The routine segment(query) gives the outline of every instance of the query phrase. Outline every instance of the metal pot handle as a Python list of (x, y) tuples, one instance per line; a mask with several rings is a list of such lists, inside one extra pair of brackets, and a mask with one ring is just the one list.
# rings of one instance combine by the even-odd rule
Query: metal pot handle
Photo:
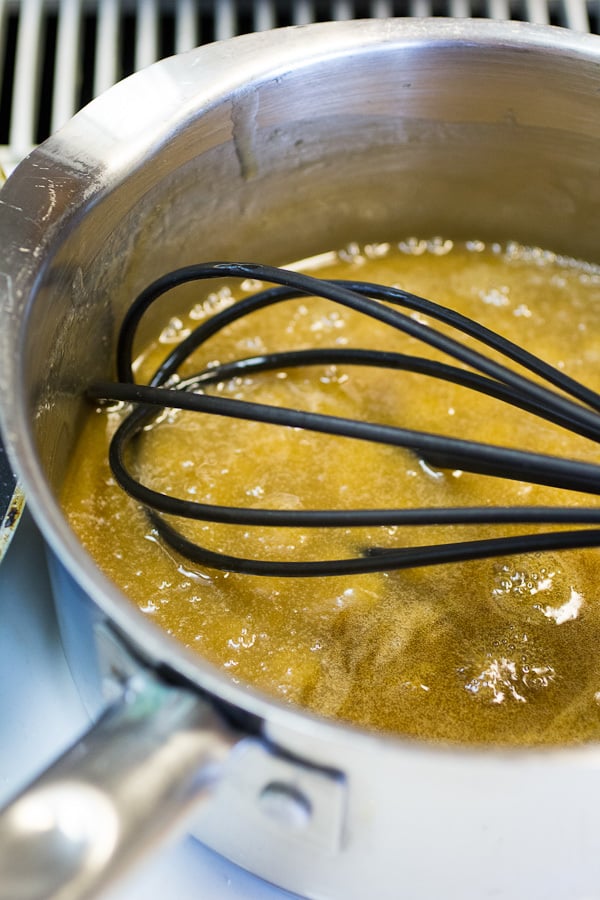
[(184, 826), (188, 817), (219, 778), (223, 762), (238, 739), (208, 703), (197, 694), (183, 687), (167, 685), (149, 670), (134, 675), (122, 695), (76, 743), (0, 814), (0, 900), (72, 900), (94, 897), (131, 866), (139, 855), (169, 830)]

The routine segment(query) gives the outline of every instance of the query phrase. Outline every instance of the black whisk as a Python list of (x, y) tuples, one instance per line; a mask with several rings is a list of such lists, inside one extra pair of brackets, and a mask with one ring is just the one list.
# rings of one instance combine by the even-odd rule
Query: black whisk
[[(600, 396), (539, 358), (463, 315), (402, 290), (364, 282), (319, 279), (303, 274), (262, 265), (220, 262), (187, 266), (156, 280), (139, 295), (126, 314), (119, 336), (117, 351), (118, 381), (92, 384), (87, 393), (93, 400), (122, 401), (134, 405), (112, 438), (109, 454), (111, 468), (120, 486), (146, 508), (152, 523), (164, 540), (184, 556), (207, 567), (256, 575), (305, 576), (354, 574), (455, 562), (517, 553), (600, 546), (600, 522), (600, 508), (556, 506), (480, 507), (334, 510), (280, 510), (217, 506), (169, 496), (146, 487), (126, 464), (126, 452), (142, 429), (164, 409), (174, 408), (311, 430), (411, 449), (431, 465), (600, 495), (600, 465), (368, 422), (243, 401), (201, 393), (205, 387), (244, 374), (314, 365), (346, 364), (415, 372), (484, 393), (597, 442), (600, 437)], [(192, 352), (224, 327), (253, 312), (305, 295), (319, 296), (362, 313), (414, 337), (471, 368), (467, 369), (416, 356), (377, 350), (324, 348), (279, 352), (226, 362), (182, 380), (173, 378)], [(246, 559), (213, 551), (194, 543), (164, 519), (165, 515), (243, 526), (321, 527), (536, 524), (589, 526), (571, 530), (390, 549), (370, 547), (356, 558), (304, 561)], [(221, 277), (259, 280), (274, 285), (236, 302), (197, 327), (167, 356), (147, 385), (135, 384), (132, 368), (132, 349), (137, 326), (149, 306), (167, 291), (182, 283)], [(422, 313), (472, 337), (545, 381), (538, 383), (400, 311), (399, 307)]]

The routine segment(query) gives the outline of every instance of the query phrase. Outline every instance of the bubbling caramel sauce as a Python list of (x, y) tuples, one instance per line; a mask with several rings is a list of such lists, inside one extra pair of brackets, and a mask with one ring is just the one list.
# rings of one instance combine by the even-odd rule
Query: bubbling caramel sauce
[[(352, 577), (288, 579), (204, 571), (161, 544), (144, 512), (117, 487), (107, 464), (108, 442), (124, 412), (114, 408), (91, 411), (80, 439), (64, 489), (63, 501), (70, 523), (99, 565), (147, 616), (240, 682), (250, 683), (279, 698), (362, 726), (440, 741), (518, 745), (570, 743), (600, 738), (600, 550), (556, 552)], [(139, 465), (146, 483), (165, 492), (212, 503), (297, 508), (496, 504), (595, 504), (595, 497), (453, 471), (435, 470), (408, 451), (266, 425), (167, 411), (140, 441)], [(318, 276), (367, 280), (396, 285), (457, 309), (519, 343), (595, 389), (600, 391), (600, 268), (515, 244), (504, 246), (411, 239), (399, 245), (353, 246), (305, 263), (305, 268)], [(600, 455), (596, 444), (461, 388), (401, 373), (331, 366), (235, 379), (216, 388), (225, 395), (372, 420), (596, 461)], [(329, 302), (311, 298), (280, 305), (236, 323), (210, 341), (181, 375), (201, 370), (209, 363), (298, 346), (369, 346), (422, 354), (416, 341)], [(283, 559), (352, 556), (368, 545), (389, 546), (449, 539), (448, 530), (349, 529), (341, 533), (295, 529), (255, 529), (177, 522), (178, 527), (206, 546), (239, 555)], [(261, 285), (246, 283), (215, 291), (203, 284), (187, 318), (172, 320), (138, 359), (137, 370), (142, 381), (199, 320)], [(465, 529), (453, 528), (451, 538), (474, 536)], [(499, 534), (491, 528), (478, 528), (476, 537)]]

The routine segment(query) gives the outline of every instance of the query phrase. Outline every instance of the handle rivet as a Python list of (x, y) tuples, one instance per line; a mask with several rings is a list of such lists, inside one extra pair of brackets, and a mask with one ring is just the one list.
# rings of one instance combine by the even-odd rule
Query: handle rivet
[(308, 825), (312, 816), (312, 806), (307, 796), (294, 785), (283, 782), (271, 782), (261, 791), (259, 799), (261, 808), (266, 815), (281, 825), (296, 829), (301, 829)]

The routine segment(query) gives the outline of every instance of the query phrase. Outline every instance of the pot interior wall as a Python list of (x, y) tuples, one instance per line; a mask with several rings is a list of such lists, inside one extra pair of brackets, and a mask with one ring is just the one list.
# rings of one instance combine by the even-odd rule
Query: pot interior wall
[[(166, 271), (194, 262), (221, 259), (285, 263), (355, 241), (397, 240), (411, 235), (522, 241), (598, 262), (597, 221), (600, 208), (600, 115), (600, 67), (589, 60), (540, 48), (421, 42), (385, 42), (345, 56), (332, 53), (288, 72), (271, 74), (235, 88), (197, 112), (109, 179), (107, 186), (61, 235), (31, 304), (25, 349), (27, 389), (36, 415), (37, 440), (53, 483), (60, 483), (79, 421), (82, 391), (88, 381), (113, 369), (112, 343), (123, 311), (142, 287)], [(187, 288), (158, 303), (154, 318), (164, 320), (193, 303), (202, 287)]]

